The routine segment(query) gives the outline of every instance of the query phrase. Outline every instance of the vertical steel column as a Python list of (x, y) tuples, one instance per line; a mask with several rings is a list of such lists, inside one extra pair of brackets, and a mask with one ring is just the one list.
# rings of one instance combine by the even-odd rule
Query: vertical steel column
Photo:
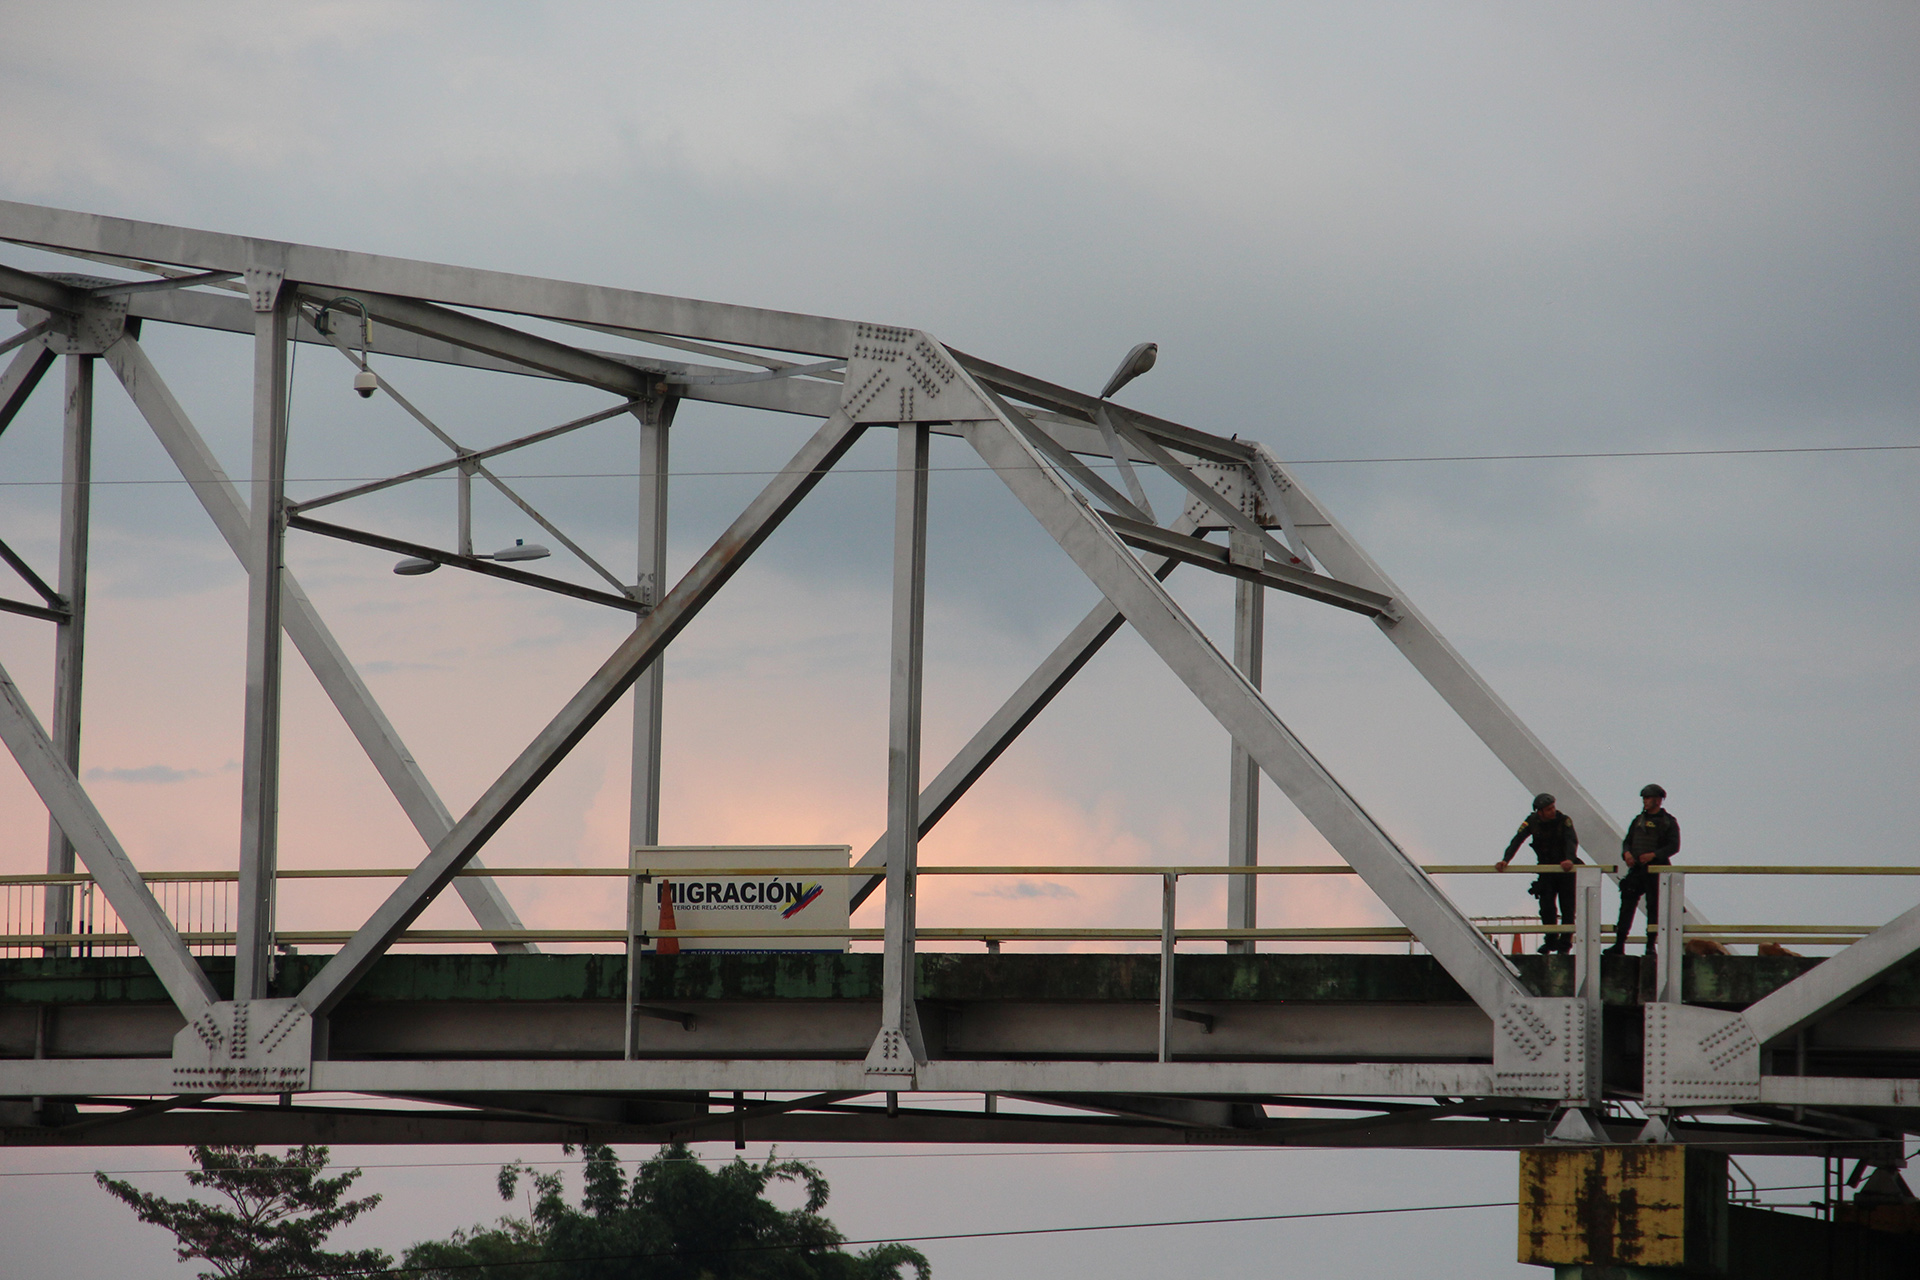
[(1659, 875), (1662, 903), (1661, 919), (1657, 931), (1656, 1002), (1683, 1002), (1684, 934), (1685, 923), (1684, 873), (1676, 871)]
[[(1259, 797), (1259, 766), (1236, 739), (1231, 746), (1228, 842), (1228, 864), (1234, 866), (1258, 865)], [(1264, 588), (1256, 583), (1235, 580), (1234, 663), (1255, 689), (1261, 689), (1264, 639)], [(1257, 927), (1258, 876), (1227, 876), (1228, 929), (1252, 929)], [(1245, 557), (1260, 565), (1265, 553), (1256, 540), (1236, 530), (1230, 534), (1231, 554), (1237, 563)], [(1228, 941), (1228, 952), (1250, 954), (1257, 950), (1254, 941)]]
[(1177, 873), (1170, 872), (1163, 875), (1162, 915), (1158, 1018), (1157, 1062), (1171, 1062), (1171, 1030), (1173, 1015), (1177, 918)]
[(456, 470), (457, 512), (457, 551), (464, 556), (472, 556), (474, 552), (472, 537), (472, 478), (477, 464), (463, 461)]
[(888, 761), (888, 832), (881, 1030), (865, 1062), (868, 1074), (910, 1075), (926, 1055), (915, 1003), (914, 941), (919, 801), (928, 474), (930, 431), (924, 424), (901, 423), (898, 427)]
[[(64, 409), (60, 549), (57, 590), (70, 612), (56, 627), (53, 709), (49, 736), (60, 759), (77, 775), (79, 771), (87, 584), (95, 357), (83, 355), (66, 356), (66, 392)], [(73, 885), (49, 884), (45, 892), (44, 930), (51, 935), (73, 932)], [(75, 848), (57, 821), (49, 818), (48, 874), (65, 875), (75, 871)], [(68, 947), (44, 948), (44, 954), (65, 955)]]
[[(645, 931), (645, 896), (650, 892), (656, 892), (652, 875), (631, 874), (626, 877), (627, 893), (627, 923), (626, 956), (627, 966), (626, 999), (623, 1039), (623, 1060), (633, 1060), (637, 1055), (636, 1024), (636, 1008), (639, 986), (639, 970)], [(629, 851), (629, 872), (642, 865), (642, 856), (637, 848)]]
[(294, 291), (282, 289), (283, 275), (278, 271), (249, 268), (246, 275), (255, 313), (254, 405), (249, 527), (246, 544), (249, 585), (246, 689), (242, 771), (242, 806), (234, 999), (240, 1001), (267, 997), (271, 975), (276, 881), (281, 679), (281, 577), (284, 535), (284, 493), (287, 416), (287, 348)]
[[(679, 401), (677, 396), (646, 399), (633, 411), (640, 421), (638, 552), (636, 595), (650, 610), (659, 604), (664, 588), (667, 566), (670, 429)], [(634, 684), (634, 725), (630, 827), (630, 843), (635, 846), (659, 844), (659, 815), (662, 727), (663, 655), (648, 665)], [(636, 627), (642, 624), (646, 614), (637, 616)]]
[(1576, 906), (1572, 940), (1576, 971), (1575, 995), (1583, 1007), (1585, 1034), (1585, 1102), (1597, 1106), (1602, 1098), (1602, 1060), (1603, 998), (1602, 975), (1603, 928), (1601, 887), (1602, 873), (1598, 866), (1581, 865), (1575, 870)]
[[(668, 525), (669, 467), (669, 431), (678, 403), (678, 397), (649, 397), (633, 411), (640, 424), (637, 541), (637, 573), (634, 595), (651, 610), (659, 604), (665, 586)], [(630, 803), (629, 848), (658, 845), (663, 711), (663, 653), (647, 666), (635, 681)], [(627, 1060), (636, 1056), (635, 1015), (641, 953), (635, 925), (630, 922), (624, 1045)], [(645, 907), (640, 895), (653, 891), (652, 878), (630, 878), (629, 921), (638, 921)], [(644, 623), (646, 613), (636, 616), (636, 628)]]

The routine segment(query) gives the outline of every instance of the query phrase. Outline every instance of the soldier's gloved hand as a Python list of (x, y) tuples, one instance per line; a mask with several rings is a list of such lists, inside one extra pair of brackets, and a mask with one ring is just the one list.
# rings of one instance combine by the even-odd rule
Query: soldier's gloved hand
[(1508, 862), (1504, 860), (1497, 862), (1495, 867), (1496, 871), (1504, 873), (1508, 867)]

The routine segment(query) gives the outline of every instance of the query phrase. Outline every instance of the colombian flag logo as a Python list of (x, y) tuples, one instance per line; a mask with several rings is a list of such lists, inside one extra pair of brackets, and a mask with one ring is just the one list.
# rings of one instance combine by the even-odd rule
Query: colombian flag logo
[(805, 887), (800, 897), (788, 906), (782, 913), (782, 919), (789, 919), (808, 906), (820, 896), (823, 891), (823, 886), (818, 883)]

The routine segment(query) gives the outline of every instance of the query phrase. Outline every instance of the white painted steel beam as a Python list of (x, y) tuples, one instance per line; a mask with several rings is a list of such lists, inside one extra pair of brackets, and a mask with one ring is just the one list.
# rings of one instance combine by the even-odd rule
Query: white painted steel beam
[[(1227, 864), (1253, 867), (1259, 863), (1259, 766), (1237, 740), (1230, 743)], [(1259, 584), (1243, 580), (1235, 582), (1234, 663), (1256, 691), (1262, 686), (1264, 647), (1264, 590)], [(1228, 876), (1227, 881), (1227, 928), (1251, 929), (1257, 927), (1258, 876)], [(1259, 543), (1234, 534), (1234, 558), (1264, 559)], [(1252, 954), (1258, 949), (1253, 942), (1228, 942), (1227, 951)]]
[[(370, 760), (428, 847), (435, 844), (453, 827), (452, 815), (291, 572), (282, 571), (282, 625)], [(104, 357), (235, 555), (243, 555), (251, 523), (245, 502), (137, 341), (126, 337), (109, 349)], [(456, 887), (480, 928), (516, 931), (525, 927), (494, 881), (485, 878), (459, 877)], [(536, 951), (532, 943), (495, 943), (502, 952)]]
[(48, 279), (41, 275), (0, 264), (0, 296), (47, 310), (69, 313), (78, 312), (81, 304), (74, 298), (77, 292), (61, 282)]
[[(488, 355), (548, 376), (591, 385), (631, 398), (652, 393), (659, 378), (628, 365), (565, 344), (458, 311), (380, 293), (360, 292), (350, 296), (363, 302), (375, 321)], [(301, 292), (308, 300), (322, 304), (335, 296), (331, 291), (306, 287)]]
[(1024, 415), (1017, 414), (997, 393), (987, 388), (987, 393), (1026, 439), (1110, 511), (1124, 518), (1136, 521), (1143, 527), (1155, 527), (1148, 511), (1122, 495), (1068, 449), (1057, 441), (1044, 429)]
[(853, 322), (740, 306), (231, 235), (0, 200), (0, 238), (55, 250), (66, 248), (202, 270), (240, 271), (255, 263), (271, 261), (300, 283), (347, 292), (371, 291), (458, 306), (651, 331), (775, 350), (844, 357), (853, 342)]
[(1118, 430), (1153, 461), (1155, 465), (1216, 515), (1233, 531), (1264, 549), (1266, 555), (1283, 565), (1288, 563), (1290, 552), (1235, 505), (1226, 501), (1219, 492), (1131, 423), (1123, 411), (1112, 415)]
[(1110, 456), (1127, 487), (1127, 491), (1134, 504), (1150, 522), (1158, 523), (1151, 504), (1131, 461), (1131, 452), (1121, 440), (1114, 427), (1111, 416), (1104, 407), (1095, 415), (1095, 424)]
[(54, 358), (43, 337), (35, 337), (18, 349), (4, 372), (0, 372), (0, 433), (4, 432), (52, 365)]
[(23, 327), (13, 334), (0, 341), (0, 354), (7, 354), (41, 337), (53, 328), (51, 316), (37, 321), (24, 323)]
[[(688, 364), (620, 352), (584, 351), (588, 354), (669, 382), (672, 393), (686, 399), (824, 419), (837, 408), (843, 389), (835, 382), (799, 377), (743, 383), (700, 383), (689, 379), (735, 372), (721, 367)], [(199, 290), (135, 295), (127, 299), (130, 316), (161, 322), (251, 335), (251, 314), (243, 298)], [(371, 355), (426, 361), (490, 372), (563, 380), (563, 375), (390, 325), (376, 325)], [(1105, 457), (1107, 449), (1096, 427), (1090, 422), (1038, 409), (1028, 416), (1045, 426), (1054, 439), (1076, 454)], [(295, 341), (323, 346), (328, 341), (303, 318), (294, 326)], [(950, 423), (932, 423), (935, 433), (958, 436), (959, 431)]]
[[(1485, 1096), (1491, 1092), (1491, 1069), (1483, 1064), (1335, 1064), (935, 1061), (922, 1066), (917, 1088), (932, 1092), (975, 1092), (1355, 1097)], [(871, 1092), (862, 1062), (842, 1060), (526, 1060), (318, 1061), (313, 1064), (314, 1091), (391, 1095), (450, 1093), (615, 1093), (645, 1091)], [(0, 1061), (0, 1093), (20, 1095), (159, 1095), (173, 1092), (169, 1059), (45, 1059)]]
[(1920, 906), (1916, 906), (1748, 1007), (1743, 1016), (1762, 1046), (1806, 1027), (1833, 1012), (1920, 950)]
[[(1663, 911), (1659, 924), (1656, 966), (1655, 1000), (1665, 1002), (1684, 1002), (1684, 931), (1685, 911)], [(1669, 902), (1685, 903), (1686, 899), (1684, 873), (1676, 871), (1661, 877), (1661, 894)]]
[[(822, 418), (834, 412), (842, 391), (836, 383), (797, 378), (739, 384), (683, 384), (681, 377), (725, 374), (730, 370), (615, 352), (593, 351), (561, 345), (563, 352), (573, 352), (627, 369), (650, 385), (670, 379), (671, 393), (682, 398)], [(503, 358), (481, 349), (418, 333), (395, 324), (376, 325), (370, 355), (432, 362), (483, 371), (564, 381), (575, 380), (560, 369), (585, 370), (586, 363), (562, 362), (550, 348), (513, 347), (526, 360)], [(197, 291), (173, 294), (137, 295), (129, 299), (131, 316), (233, 333), (251, 333), (251, 317), (244, 299)], [(296, 341), (323, 346), (329, 342), (304, 317), (295, 327)], [(486, 330), (485, 347), (505, 342), (522, 331), (496, 325)], [(609, 369), (594, 365), (595, 376), (584, 381), (619, 377)], [(1070, 433), (1073, 439), (1084, 446), (1084, 433)], [(467, 316), (435, 308), (438, 314)]]
[[(216, 1001), (217, 994), (103, 819), (4, 668), (0, 665), (0, 735), (29, 781), (122, 921), (181, 1013), (190, 1023)], [(74, 1093), (69, 1086), (32, 1092)]]
[[(677, 398), (661, 397), (647, 399), (631, 410), (639, 423), (636, 578), (633, 595), (650, 611), (657, 606), (665, 592), (669, 517), (671, 425), (678, 406)], [(634, 683), (628, 850), (659, 845), (665, 656), (663, 652), (643, 669)], [(652, 882), (635, 877), (627, 882), (627, 970), (622, 1055), (629, 1060), (636, 1056), (637, 1009), (636, 996), (643, 960), (638, 931), (643, 914), (641, 896)]]
[[(563, 380), (564, 376), (440, 339), (427, 337), (396, 325), (376, 324), (367, 348), (370, 356), (423, 361), (491, 372)], [(135, 295), (129, 299), (129, 315), (147, 320), (230, 333), (251, 333), (251, 312), (244, 298), (224, 293), (195, 290), (169, 294)], [(313, 345), (330, 345), (330, 337), (315, 330), (310, 317), (303, 312), (292, 331), (296, 342)], [(350, 345), (360, 348), (358, 314), (349, 309), (333, 313), (332, 320), (345, 322), (355, 339)], [(322, 299), (339, 296), (339, 291), (323, 290), (317, 296)], [(662, 371), (681, 366), (662, 364)], [(606, 353), (595, 353), (612, 360)]]
[[(650, 610), (659, 604), (666, 588), (669, 511), (669, 463), (671, 426), (679, 403), (677, 397), (651, 397), (631, 410), (639, 425), (638, 533), (635, 596)], [(634, 683), (634, 712), (629, 843), (634, 846), (659, 845), (660, 797), (663, 720), (664, 654), (648, 664)]]
[(1117, 515), (1102, 513), (1102, 517), (1129, 546), (1174, 557), (1204, 568), (1377, 619), (1397, 617), (1396, 606), (1391, 597), (1320, 574), (1302, 570), (1260, 554), (1235, 557), (1228, 547)]
[(1512, 970), (1487, 940), (1275, 715), (1257, 691), (1212, 644), (1109, 528), (1007, 421), (997, 419), (968, 425), (969, 441), (1015, 495), (1178, 676), (1387, 905), (1483, 1009), (1497, 1018), (1506, 1003), (1532, 998)]
[(1920, 1080), (1901, 1079), (1770, 1075), (1761, 1077), (1759, 1099), (1764, 1104), (1787, 1106), (1908, 1109), (1920, 1108)]
[[(1080, 455), (1107, 456), (1107, 445), (1095, 424), (1099, 400), (971, 357), (960, 357), (963, 363), (988, 373), (987, 382), (1002, 391), (1042, 408), (1032, 415), (1063, 446)], [(798, 378), (784, 378), (770, 381), (727, 384), (675, 383), (674, 390), (685, 398), (818, 417), (828, 416), (838, 405), (842, 389), (835, 383)], [(127, 297), (131, 315), (235, 332), (251, 332), (241, 300), (190, 290)], [(561, 376), (454, 344), (410, 334), (383, 334), (374, 345), (375, 352), (536, 376)], [(1250, 456), (1247, 443), (1216, 436), (1129, 409), (1128, 421), (1172, 449), (1244, 466)], [(260, 241), (251, 243), (294, 251), (288, 260), (297, 266), (304, 252), (462, 275), (491, 277), (549, 287), (560, 294), (591, 287), (426, 264)], [(619, 297), (649, 298), (727, 313), (780, 318), (826, 326), (822, 331), (843, 334), (835, 342), (850, 342), (853, 325), (848, 322), (602, 289)], [(58, 296), (58, 283), (0, 266), (0, 296), (20, 296), (25, 300)], [(702, 376), (730, 374), (733, 370), (682, 365), (618, 353), (583, 353), (649, 372)], [(352, 286), (291, 268), (291, 276), (326, 293), (352, 292)], [(407, 295), (410, 291), (392, 283), (364, 285), (368, 291)], [(490, 306), (428, 293), (411, 295), (453, 305)], [(791, 345), (781, 349), (841, 357), (847, 352)], [(34, 208), (0, 202), (0, 238), (4, 238), (7, 211)], [(644, 326), (602, 324), (552, 317), (606, 329), (643, 331)], [(960, 434), (951, 424), (935, 423), (933, 429), (944, 434)], [(300, 341), (321, 341), (321, 336), (303, 327)], [(239, 242), (239, 238), (187, 232), (225, 242)], [(83, 254), (96, 253), (82, 245), (62, 245)], [(15, 294), (6, 287), (9, 280), (17, 281)], [(162, 233), (180, 228), (155, 228)]]
[(1092, 425), (1102, 411), (1123, 413), (1128, 423), (1168, 448), (1196, 457), (1242, 466), (1250, 464), (1254, 451), (1251, 442), (1215, 435), (1132, 409), (1124, 409), (1099, 399), (966, 354), (949, 347), (947, 351), (977, 382), (998, 392), (1088, 426), (1089, 441), (1085, 447), (1074, 446), (1074, 452), (1104, 456), (1106, 445)]
[[(79, 776), (82, 717), (90, 513), (95, 357), (88, 355), (66, 356), (66, 394), (63, 416), (62, 475), (58, 593), (68, 613), (56, 625), (54, 685), (51, 741), (71, 772)], [(43, 920), (48, 933), (72, 933), (72, 885), (47, 885)], [(74, 869), (74, 849), (57, 822), (49, 820), (47, 869), (50, 874), (70, 874)]]
[(1575, 873), (1575, 915), (1573, 921), (1561, 921), (1575, 926), (1571, 941), (1575, 967), (1575, 997), (1583, 1006), (1586, 1037), (1582, 1062), (1585, 1087), (1582, 1100), (1597, 1106), (1604, 1099), (1603, 1042), (1604, 1012), (1601, 873), (1593, 866), (1582, 866)]
[(915, 1000), (915, 949), (917, 854), (920, 831), (920, 757), (924, 655), (924, 619), (930, 435), (923, 425), (902, 422), (897, 428), (895, 526), (889, 683), (889, 721), (883, 982), (880, 1026), (865, 1065), (869, 1076), (913, 1078), (916, 1067), (928, 1058)]
[(330, 1010), (573, 748), (752, 554), (858, 438), (864, 428), (838, 413), (823, 423), (819, 430), (594, 675), (308, 985), (299, 999), (317, 1018)]
[(267, 997), (272, 973), (281, 742), (282, 602), (281, 585), (285, 528), (283, 507), (287, 437), (287, 336), (295, 301), (278, 268), (249, 264), (246, 272), (256, 320), (253, 374), (253, 421), (249, 521), (243, 558), (249, 581), (242, 755), (238, 906), (234, 999), (241, 1002)]

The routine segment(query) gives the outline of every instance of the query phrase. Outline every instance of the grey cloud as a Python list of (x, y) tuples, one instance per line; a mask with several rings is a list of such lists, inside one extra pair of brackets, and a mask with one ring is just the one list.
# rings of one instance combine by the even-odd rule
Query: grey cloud
[(1047, 882), (1021, 880), (1013, 884), (972, 891), (972, 896), (1004, 900), (1064, 899), (1080, 897), (1079, 893), (1067, 885)]
[(130, 768), (114, 768), (92, 767), (86, 770), (85, 780), (89, 782), (111, 782), (133, 784), (169, 785), (182, 782), (202, 779), (239, 770), (237, 762), (229, 761), (219, 769), (210, 771), (196, 768), (179, 769), (162, 763)]
[(383, 675), (410, 672), (433, 671), (442, 671), (448, 669), (442, 664), (389, 660), (378, 660), (356, 664), (358, 669), (365, 675)]

